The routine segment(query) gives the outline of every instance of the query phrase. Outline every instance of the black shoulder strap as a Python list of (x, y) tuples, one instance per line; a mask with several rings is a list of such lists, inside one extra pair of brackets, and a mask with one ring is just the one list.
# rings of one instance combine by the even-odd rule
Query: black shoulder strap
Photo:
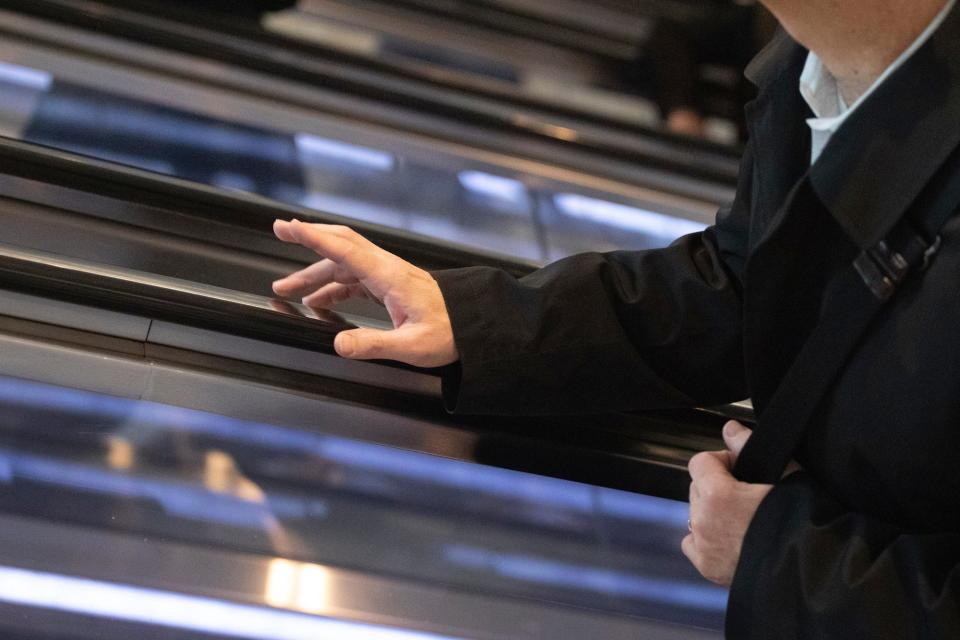
[(821, 399), (825, 396), (872, 321), (895, 293), (899, 285), (909, 276), (922, 273), (940, 247), (940, 231), (960, 205), (960, 177), (956, 172), (960, 163), (950, 162), (950, 171), (942, 171), (911, 212), (904, 216), (887, 238), (872, 249), (862, 252), (854, 262), (838, 274), (827, 288), (825, 312), (760, 416), (758, 426), (737, 460), (733, 475), (742, 481), (757, 483), (776, 483), (797, 449)]

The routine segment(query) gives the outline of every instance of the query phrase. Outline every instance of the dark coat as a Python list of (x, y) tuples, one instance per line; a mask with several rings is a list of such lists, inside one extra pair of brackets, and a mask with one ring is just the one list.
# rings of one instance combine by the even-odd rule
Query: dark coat
[[(712, 404), (752, 397), (759, 416), (820, 315), (827, 281), (865, 249), (879, 242), (908, 208), (922, 202), (928, 181), (960, 146), (960, 9), (954, 11), (932, 39), (860, 106), (834, 138), (815, 166), (809, 168), (809, 113), (796, 87), (807, 52), (783, 34), (747, 69), (761, 96), (746, 109), (752, 137), (744, 156), (736, 201), (719, 212), (715, 226), (658, 251), (579, 255), (557, 263), (518, 281), (496, 270), (482, 268), (438, 273), (462, 359), (459, 372), (444, 381), (449, 408), (470, 413), (539, 413), (582, 412)], [(942, 231), (943, 248), (924, 276), (908, 280), (870, 327), (827, 396), (806, 398), (817, 405), (817, 418), (795, 456), (805, 469), (776, 486), (761, 506), (747, 534), (728, 609), (727, 631), (729, 638), (960, 638), (960, 218), (953, 218)]]

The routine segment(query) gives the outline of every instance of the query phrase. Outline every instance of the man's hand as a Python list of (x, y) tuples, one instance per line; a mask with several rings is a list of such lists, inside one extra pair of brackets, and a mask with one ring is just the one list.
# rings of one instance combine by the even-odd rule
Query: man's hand
[(438, 367), (456, 362), (459, 358), (454, 342), (451, 322), (438, 284), (429, 273), (376, 246), (348, 227), (277, 220), (274, 224), (274, 232), (282, 241), (304, 245), (322, 257), (320, 261), (273, 283), (274, 292), (280, 297), (303, 296), (303, 303), (311, 308), (323, 309), (353, 297), (369, 297), (383, 304), (389, 313), (394, 329), (385, 331), (363, 328), (342, 332), (335, 338), (335, 349), (340, 356), (353, 359), (391, 359), (422, 367)]
[(699, 453), (690, 460), (689, 469), (692, 480), (690, 488), (690, 533), (682, 540), (682, 551), (705, 578), (720, 585), (730, 586), (739, 560), (745, 534), (759, 505), (773, 487), (772, 485), (742, 483), (732, 475), (732, 470), (739, 454), (753, 432), (735, 420), (724, 425), (723, 438), (729, 450)]

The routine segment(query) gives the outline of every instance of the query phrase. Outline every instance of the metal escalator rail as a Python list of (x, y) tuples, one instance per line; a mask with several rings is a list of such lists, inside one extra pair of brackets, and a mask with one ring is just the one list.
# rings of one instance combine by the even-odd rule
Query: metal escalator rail
[[(336, 53), (251, 29), (232, 33), (177, 21), (175, 13), (170, 17), (131, 10), (129, 2), (113, 2), (124, 8), (98, 2), (77, 2), (73, 0), (8, 0), (6, 8), (169, 49), (180, 51), (367, 98), (422, 113), (427, 112), (458, 123), (515, 132), (518, 139), (543, 142), (562, 149), (600, 154), (605, 158), (639, 163), (721, 183), (732, 183), (737, 173), (736, 150), (708, 143), (690, 142), (662, 133), (613, 122), (597, 125), (559, 109), (547, 113), (536, 102), (513, 95), (512, 105), (504, 102), (508, 96), (483, 96), (479, 88), (452, 88), (442, 80), (425, 78), (420, 74), (399, 72), (395, 67), (372, 62), (362, 57)], [(329, 58), (350, 58), (349, 64)]]
[(531, 262), (470, 248), (404, 231), (281, 203), (251, 194), (202, 185), (167, 176), (53, 149), (0, 136), (0, 173), (119, 199), (134, 203), (188, 214), (254, 230), (269, 234), (273, 220), (280, 218), (295, 218), (312, 222), (349, 225), (382, 247), (416, 263), (428, 264), (435, 268), (450, 268), (480, 265), (495, 266), (516, 275), (526, 275), (538, 266)]

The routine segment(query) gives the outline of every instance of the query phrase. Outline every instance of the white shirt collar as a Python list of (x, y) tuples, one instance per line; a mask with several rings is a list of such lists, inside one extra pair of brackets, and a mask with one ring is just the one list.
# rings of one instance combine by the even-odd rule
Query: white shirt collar
[(816, 161), (832, 136), (859, 106), (891, 75), (907, 61), (937, 31), (958, 0), (950, 0), (923, 32), (877, 79), (871, 86), (854, 104), (849, 106), (845, 104), (836, 78), (830, 73), (816, 54), (810, 51), (800, 79), (800, 92), (816, 117), (806, 120), (812, 135), (812, 143), (811, 163)]

